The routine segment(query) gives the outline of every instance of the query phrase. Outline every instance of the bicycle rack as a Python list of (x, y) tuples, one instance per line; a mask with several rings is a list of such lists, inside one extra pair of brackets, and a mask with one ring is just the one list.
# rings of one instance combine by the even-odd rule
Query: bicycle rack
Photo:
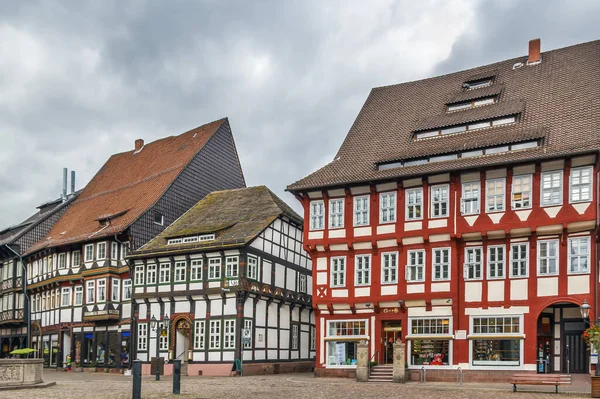
[(421, 383), (425, 383), (426, 381), (426, 370), (424, 366), (420, 368), (420, 381)]
[(461, 367), (458, 367), (457, 370), (457, 383), (461, 385), (462, 385), (463, 381), (463, 371)]

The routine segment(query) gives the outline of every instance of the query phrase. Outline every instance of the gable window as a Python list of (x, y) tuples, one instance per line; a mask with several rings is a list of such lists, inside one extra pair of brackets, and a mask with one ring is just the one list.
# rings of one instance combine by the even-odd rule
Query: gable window
[(186, 262), (184, 261), (178, 261), (180, 262), (175, 262), (175, 267), (174, 274), (175, 272), (174, 278), (174, 282), (185, 282), (186, 280)]
[(85, 246), (85, 252), (84, 261), (89, 262), (89, 261), (93, 261), (93, 244), (89, 244)]
[(127, 300), (131, 299), (132, 295), (132, 280), (130, 279), (127, 279), (123, 280), (123, 300)]
[(97, 280), (97, 302), (105, 302), (106, 300), (106, 279), (101, 279)]
[(147, 268), (146, 284), (148, 285), (152, 285), (156, 284), (156, 265), (154, 264), (152, 265), (148, 265)]
[(137, 345), (137, 349), (140, 351), (146, 351), (147, 349), (147, 338), (148, 340), (147, 334), (148, 330), (147, 329), (147, 324), (145, 323), (142, 323), (138, 324), (137, 338), (138, 342)]
[(81, 256), (80, 251), (73, 251), (72, 256), (72, 266), (75, 267), (80, 266), (81, 258)]
[(87, 284), (87, 292), (86, 303), (90, 304), (95, 302), (95, 282), (96, 281), (92, 280), (91, 281), (87, 281), (86, 286)]
[(398, 256), (398, 252), (393, 252), (391, 253), (383, 253), (381, 260), (381, 270), (382, 277), (381, 284), (393, 284), (397, 283), (398, 266), (397, 262)]
[(232, 257), (226, 257), (226, 278), (237, 278), (238, 276), (238, 258), (239, 257), (236, 256)]
[(531, 208), (531, 201), (532, 179), (532, 175), (519, 175), (513, 177), (511, 197), (512, 209), (520, 209)]
[(570, 174), (570, 203), (581, 202), (587, 202), (592, 200), (592, 167), (585, 167), (583, 168), (572, 168)]
[(67, 307), (71, 305), (70, 291), (71, 291), (69, 287), (64, 287), (62, 288), (61, 297), (61, 306), (63, 307)]
[(306, 293), (307, 287), (306, 275), (302, 274), (300, 274), (299, 277), (299, 286), (298, 291), (302, 293)]
[(219, 279), (221, 278), (221, 258), (215, 257), (217, 258), (210, 258), (209, 261), (209, 271), (208, 269), (209, 275), (208, 277), (210, 280)]
[(344, 199), (333, 199), (329, 201), (329, 229), (344, 228)]
[(538, 275), (553, 275), (558, 274), (558, 240), (544, 240), (542, 241), (538, 241), (538, 250), (537, 254), (538, 266)]
[(204, 349), (205, 345), (205, 321), (203, 320), (196, 320), (194, 323), (194, 349), (196, 350), (200, 350)]
[(396, 192), (391, 192), (387, 193), (380, 193), (380, 223), (390, 223), (396, 221)]
[(418, 220), (422, 219), (423, 195), (423, 188), (407, 189), (406, 192), (406, 220)]
[(195, 259), (191, 261), (190, 274), (190, 281), (201, 281), (202, 279), (203, 260), (201, 259)]
[(589, 273), (590, 253), (590, 237), (589, 237), (569, 238), (568, 241), (568, 251), (569, 273)]
[(369, 196), (368, 195), (364, 196), (354, 197), (354, 226), (360, 226), (369, 225)]
[(248, 278), (256, 280), (258, 275), (258, 259), (257, 257), (248, 255), (247, 262), (248, 260), (247, 271), (247, 276)]
[(341, 287), (345, 287), (345, 263), (346, 257), (335, 257), (331, 259), (331, 287), (334, 288)]
[(74, 305), (77, 306), (81, 306), (83, 303), (83, 286), (79, 285), (74, 287), (74, 293), (75, 291), (74, 300)]
[(505, 246), (501, 245), (497, 245), (495, 246), (488, 246), (488, 279), (501, 279), (505, 277)]
[(120, 302), (120, 279), (116, 278), (112, 278), (112, 301), (115, 302)]
[(221, 320), (210, 320), (210, 340), (209, 349), (220, 349), (221, 347)]
[(357, 255), (355, 258), (355, 285), (359, 286), (360, 285), (370, 285), (370, 259), (371, 259), (370, 255)]
[(465, 251), (464, 276), (465, 280), (478, 280), (482, 279), (482, 247), (467, 247)]
[(324, 229), (324, 213), (325, 215), (324, 202), (321, 200), (317, 201), (310, 201), (310, 230), (320, 230)]
[(66, 253), (60, 253), (58, 257), (58, 268), (61, 269), (65, 269), (67, 266), (67, 257)]
[(432, 250), (433, 260), (433, 280), (446, 280), (450, 279), (450, 248), (435, 248)]
[(162, 226), (164, 223), (164, 217), (162, 213), (156, 210), (154, 210), (153, 213), (153, 222), (158, 225)]
[(135, 284), (137, 286), (143, 286), (144, 284), (144, 266), (142, 265), (139, 265), (135, 266), (135, 274), (134, 272)]
[(118, 259), (118, 243), (116, 242), (112, 242), (111, 245), (111, 259), (116, 260)]
[(497, 212), (505, 210), (505, 179), (494, 179), (492, 180), (486, 180), (486, 188), (487, 192), (486, 199), (486, 212)]
[(406, 280), (409, 282), (420, 282), (424, 281), (425, 255), (425, 250), (409, 250), (407, 254), (408, 262), (406, 269)]
[(517, 244), (511, 244), (511, 277), (528, 277), (529, 249), (529, 243), (519, 243)]
[(431, 218), (448, 217), (449, 199), (449, 185), (440, 185), (436, 186), (431, 186)]
[(560, 171), (543, 172), (541, 176), (541, 206), (545, 206), (562, 205), (562, 186), (563, 170), (558, 170)]
[(106, 243), (104, 242), (100, 242), (98, 243), (97, 244), (97, 260), (102, 260), (106, 258)]
[(480, 182), (469, 182), (462, 184), (462, 202), (461, 206), (463, 215), (480, 214)]

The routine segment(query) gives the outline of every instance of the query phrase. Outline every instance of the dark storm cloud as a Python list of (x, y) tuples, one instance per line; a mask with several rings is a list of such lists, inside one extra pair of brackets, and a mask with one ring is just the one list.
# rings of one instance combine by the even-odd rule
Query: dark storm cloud
[(595, 3), (559, 2), (552, 3), (441, 1), (399, 1), (384, 0), (367, 2), (299, 1), (76, 1), (4, 2), (0, 17), (0, 227), (19, 222), (32, 212), (33, 207), (59, 194), (62, 166), (78, 170), (78, 188), (87, 182), (111, 154), (132, 149), (134, 139), (141, 137), (148, 141), (180, 132), (225, 116), (229, 116), (248, 185), (266, 184), (298, 210), (295, 199), (284, 191), (286, 185), (310, 173), (332, 159), (372, 87), (412, 80), (525, 53), (527, 39), (541, 36), (543, 48), (558, 47), (592, 39), (596, 28), (578, 22), (593, 23)]

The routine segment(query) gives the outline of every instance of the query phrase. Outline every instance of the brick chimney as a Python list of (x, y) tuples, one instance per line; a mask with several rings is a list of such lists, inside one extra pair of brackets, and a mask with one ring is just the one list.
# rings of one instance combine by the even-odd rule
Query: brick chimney
[(136, 140), (135, 141), (135, 151), (139, 151), (144, 145), (144, 140), (142, 139), (138, 139)]
[(527, 64), (537, 63), (541, 61), (541, 42), (539, 38), (538, 39), (534, 39), (529, 41), (529, 52)]

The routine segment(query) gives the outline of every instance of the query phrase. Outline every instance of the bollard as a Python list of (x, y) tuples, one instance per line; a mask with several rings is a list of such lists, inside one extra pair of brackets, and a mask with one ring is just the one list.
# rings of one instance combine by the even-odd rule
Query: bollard
[(173, 360), (173, 394), (178, 395), (180, 394), (181, 371), (181, 360)]
[(142, 383), (141, 372), (142, 364), (141, 360), (134, 360), (133, 363), (133, 384), (132, 399), (141, 399), (141, 381)]

